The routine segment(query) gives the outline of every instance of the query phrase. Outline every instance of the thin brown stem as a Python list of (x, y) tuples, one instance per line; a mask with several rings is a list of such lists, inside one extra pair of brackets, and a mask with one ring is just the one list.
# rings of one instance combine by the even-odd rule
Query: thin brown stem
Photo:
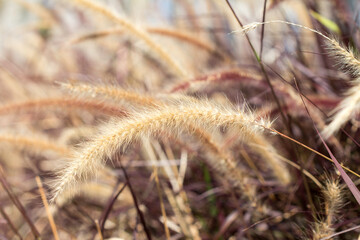
[(127, 185), (128, 186), (134, 202), (135, 207), (139, 216), (141, 222), (144, 228), (144, 230), (148, 240), (151, 240), (152, 238), (150, 232), (148, 228), (143, 214), (139, 207), (138, 201), (135, 193), (130, 182), (129, 176), (128, 175), (124, 167), (122, 165), (120, 160), (120, 165), (125, 177)]
[(0, 183), (6, 192), (10, 199), (13, 203), (18, 209), (24, 218), (24, 219), (28, 224), (33, 234), (36, 239), (40, 239), (40, 234), (39, 232), (30, 218), (27, 213), (25, 209), (17, 197), (13, 192), (9, 184), (6, 179), (4, 170), (3, 169), (1, 165), (0, 166)]
[(46, 211), (53, 234), (55, 240), (59, 240), (60, 239), (58, 235), (57, 228), (52, 214), (50, 210), (48, 202), (45, 193), (45, 189), (44, 191), (43, 185), (39, 176), (36, 176), (35, 178), (37, 183), (40, 194)]

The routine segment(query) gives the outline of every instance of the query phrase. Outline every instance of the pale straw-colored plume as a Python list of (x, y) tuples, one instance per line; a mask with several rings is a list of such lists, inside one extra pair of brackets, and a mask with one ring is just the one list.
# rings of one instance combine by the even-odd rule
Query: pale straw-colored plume
[(82, 95), (89, 95), (92, 97), (104, 97), (113, 100), (117, 100), (130, 102), (132, 104), (140, 106), (153, 106), (157, 104), (156, 100), (150, 96), (144, 95), (143, 96), (138, 93), (127, 90), (113, 86), (105, 85), (92, 85), (77, 83), (62, 83), (61, 86), (65, 89), (70, 91), (75, 94)]
[(333, 234), (335, 230), (332, 225), (335, 223), (336, 217), (339, 211), (344, 204), (343, 187), (340, 183), (338, 179), (328, 179), (326, 182), (322, 192), (323, 192), (325, 203), (325, 219), (315, 223), (313, 230), (313, 235), (312, 240), (319, 240), (328, 237)]
[(320, 221), (322, 222), (318, 222), (314, 223), (314, 226), (312, 230), (313, 232), (312, 238), (308, 238), (310, 239), (315, 240), (320, 240), (329, 236), (333, 234), (334, 233), (334, 229), (330, 227), (327, 223)]
[(325, 184), (325, 186), (323, 190), (323, 194), (325, 198), (325, 203), (326, 221), (330, 224), (333, 222), (336, 215), (344, 203), (344, 198), (343, 193), (344, 187), (339, 183), (339, 179), (328, 179)]
[(351, 49), (347, 49), (341, 46), (336, 40), (333, 40), (328, 43), (328, 47), (330, 55), (337, 61), (337, 65), (343, 70), (348, 73), (356, 79), (351, 81), (352, 87), (345, 92), (344, 98), (332, 113), (333, 115), (329, 124), (324, 128), (322, 132), (325, 138), (328, 138), (337, 132), (346, 122), (350, 120), (358, 114), (360, 110), (360, 62), (355, 56), (355, 55)]
[(170, 92), (172, 93), (181, 91), (185, 92), (197, 87), (196, 85), (200, 85), (203, 87), (208, 84), (213, 83), (221, 83), (227, 81), (232, 81), (245, 82), (251, 84), (258, 84), (262, 78), (261, 76), (255, 73), (250, 72), (243, 69), (231, 69), (223, 71), (208, 74), (199, 76), (192, 79), (184, 82), (184, 81), (178, 84), (171, 88)]
[(322, 132), (325, 138), (328, 138), (338, 131), (344, 124), (359, 113), (360, 107), (360, 62), (353, 51), (344, 47), (342, 47), (340, 43), (334, 39), (330, 39), (327, 43), (327, 47), (329, 51), (330, 56), (332, 56), (336, 61), (337, 66), (344, 71), (348, 73), (355, 78), (351, 83), (352, 87), (346, 91), (344, 99), (340, 103), (332, 113), (331, 122), (324, 128)]
[(360, 75), (360, 62), (353, 50), (351, 48), (343, 47), (337, 40), (333, 39), (327, 39), (330, 40), (326, 42), (328, 51), (328, 53), (335, 61), (336, 59), (336, 64), (339, 68), (355, 77), (359, 77)]
[(346, 92), (345, 97), (333, 113), (335, 112), (335, 114), (332, 118), (331, 121), (322, 131), (324, 138), (328, 138), (338, 131), (342, 126), (359, 112), (360, 104), (360, 62), (353, 51), (353, 50), (342, 46), (336, 39), (327, 36), (318, 31), (302, 25), (284, 21), (280, 20), (272, 20), (274, 21), (260, 22), (255, 22), (244, 26), (242, 30), (234, 31), (233, 33), (239, 32), (246, 33), (256, 28), (261, 25), (265, 24), (280, 23), (285, 24), (307, 30), (317, 34), (324, 38), (326, 42), (328, 50), (328, 54), (335, 59), (337, 66), (344, 71), (349, 73), (356, 79), (352, 82), (353, 86)]
[[(251, 202), (255, 202), (255, 198), (256, 188), (250, 186), (248, 174), (236, 166), (236, 162), (230, 155), (225, 153), (215, 141), (211, 133), (206, 131), (207, 130), (190, 125), (188, 127), (197, 140), (203, 144), (204, 149), (205, 149), (212, 154), (208, 154), (206, 159), (211, 168), (215, 169), (219, 176), (224, 177), (233, 186), (240, 189), (242, 194), (246, 196)], [(120, 88), (103, 86), (97, 86), (81, 84), (62, 84), (63, 87), (70, 90), (75, 93), (86, 93), (92, 96), (102, 96), (116, 100), (124, 100), (129, 103), (141, 106), (160, 106), (165, 107), (166, 105), (158, 99), (145, 95), (141, 96), (137, 93), (124, 90)], [(196, 99), (182, 95), (174, 95), (171, 97), (176, 98), (187, 99), (187, 101), (197, 101)]]
[(345, 95), (345, 97), (335, 109), (333, 112), (335, 114), (332, 118), (331, 122), (324, 128), (322, 132), (325, 138), (329, 138), (330, 137), (335, 133), (348, 121), (355, 116), (360, 112), (360, 76), (356, 81), (354, 81), (355, 85), (348, 90)]
[(165, 63), (176, 73), (181, 77), (187, 76), (186, 72), (163, 48), (152, 39), (146, 31), (139, 27), (134, 25), (131, 21), (125, 18), (120, 16), (110, 8), (104, 6), (94, 1), (90, 0), (76, 0), (71, 2), (81, 5), (86, 8), (92, 9), (92, 10), (101, 14), (112, 20), (124, 28), (128, 32), (138, 38), (143, 40), (159, 57), (163, 59), (164, 63)]
[(250, 112), (240, 111), (229, 105), (218, 105), (207, 100), (197, 101), (186, 100), (182, 99), (179, 103), (172, 106), (168, 106), (138, 113), (134, 113), (131, 117), (121, 120), (117, 119), (103, 126), (101, 133), (91, 141), (87, 143), (75, 153), (69, 161), (68, 165), (62, 172), (54, 189), (54, 199), (64, 191), (75, 190), (77, 182), (84, 181), (95, 175), (98, 170), (104, 165), (107, 159), (112, 159), (113, 154), (120, 150), (124, 150), (129, 145), (142, 137), (155, 136), (165, 132), (175, 135), (183, 131), (189, 131), (189, 125), (211, 130), (221, 126), (233, 128), (241, 135), (247, 135), (245, 136), (260, 134), (264, 128), (270, 128), (271, 123), (265, 119), (258, 119), (256, 115)]
[[(195, 98), (180, 94), (165, 95), (167, 99), (163, 99), (164, 102), (157, 98), (151, 96), (143, 95), (142, 96), (137, 93), (124, 90), (120, 88), (112, 87), (87, 85), (83, 84), (63, 84), (62, 86), (70, 90), (75, 93), (86, 93), (92, 96), (103, 96), (112, 99), (125, 101), (135, 105), (147, 107), (151, 106), (164, 107), (168, 105), (176, 104), (180, 101), (190, 102), (195, 105), (198, 101), (201, 105), (201, 102)], [(274, 173), (273, 175), (278, 179), (283, 186), (291, 182), (290, 174), (283, 163), (276, 158), (276, 151), (263, 136), (251, 134), (247, 136), (251, 141), (252, 145), (250, 144), (254, 151), (259, 154), (264, 162), (265, 162)], [(220, 150), (220, 148), (215, 146), (211, 136), (203, 137), (206, 132), (205, 129), (198, 128), (195, 126), (189, 125), (190, 128), (193, 128), (193, 133), (204, 145), (210, 149), (215, 149)], [(229, 164), (225, 164), (229, 169), (229, 171), (232, 171)], [(262, 147), (253, 147), (256, 145)], [(242, 133), (243, 137), (246, 134)], [(242, 180), (238, 180), (240, 183)], [(235, 181), (229, 181), (233, 183)]]

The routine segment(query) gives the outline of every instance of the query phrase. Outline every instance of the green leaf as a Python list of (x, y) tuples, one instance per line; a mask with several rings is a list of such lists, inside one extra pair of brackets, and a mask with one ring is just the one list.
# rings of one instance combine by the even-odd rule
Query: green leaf
[(330, 30), (331, 31), (337, 33), (335, 34), (340, 34), (341, 32), (341, 31), (338, 25), (333, 21), (311, 10), (311, 12), (310, 12), (312, 16), (313, 17), (324, 26)]

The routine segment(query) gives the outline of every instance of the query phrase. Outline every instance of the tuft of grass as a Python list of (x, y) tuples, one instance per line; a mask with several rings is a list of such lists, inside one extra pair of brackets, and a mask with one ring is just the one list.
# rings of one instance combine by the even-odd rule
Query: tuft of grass
[(329, 124), (323, 129), (322, 133), (326, 139), (328, 138), (340, 130), (343, 125), (357, 115), (360, 111), (360, 77), (352, 83), (355, 84), (347, 91), (344, 98), (340, 103), (333, 111), (334, 115), (332, 116)]
[(358, 238), (359, 192), (358, 142), (359, 134), (360, 70), (358, 32), (355, 11), (350, 7), (355, 1), (276, 1), (185, 1), (117, 1), (83, 0), (57, 2), (16, 0), (0, 3), (0, 32), (3, 40), (0, 45), (0, 184), (4, 191), (0, 191), (0, 228), (3, 239), (94, 239), (108, 239), (116, 237), (128, 239), (294, 239), (298, 236), (310, 239)]
[(313, 235), (312, 240), (319, 240), (323, 238), (327, 238), (327, 237), (332, 235), (335, 231), (333, 224), (335, 223), (337, 215), (344, 204), (344, 196), (343, 191), (344, 189), (342, 185), (340, 185), (339, 180), (334, 178), (328, 178), (325, 183), (325, 185), (323, 188), (323, 192), (325, 203), (325, 219), (319, 221), (314, 224), (313, 231)]

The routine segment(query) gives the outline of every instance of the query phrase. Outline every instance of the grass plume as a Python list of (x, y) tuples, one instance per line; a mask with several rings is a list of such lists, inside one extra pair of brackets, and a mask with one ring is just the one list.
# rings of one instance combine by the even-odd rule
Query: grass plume
[(331, 235), (335, 232), (333, 225), (335, 223), (336, 217), (340, 209), (344, 205), (343, 186), (340, 184), (338, 179), (328, 179), (325, 183), (325, 185), (323, 189), (323, 193), (325, 202), (325, 219), (315, 223), (313, 230), (313, 235), (312, 240), (319, 240), (327, 237)]
[[(334, 1), (303, 0), (297, 1), (264, 0), (259, 4), (251, 0), (237, 1), (120, 1), (80, 0), (70, 1), (17, 0), (1, 1), (0, 42), (0, 182), (6, 191), (0, 192), (0, 213), (6, 222), (0, 222), (1, 238), (8, 239), (58, 239), (109, 239), (121, 237), (125, 239), (293, 239), (297, 236), (310, 239), (357, 239), (360, 227), (359, 212), (360, 194), (357, 188), (359, 181), (360, 54), (359, 31), (357, 24), (356, 0)], [(345, 196), (348, 188), (355, 198)], [(48, 208), (47, 199), (52, 199), (53, 205)]]
[(70, 109), (78, 109), (101, 113), (110, 115), (125, 116), (126, 114), (123, 110), (116, 106), (104, 102), (85, 100), (74, 98), (69, 98), (64, 97), (60, 98), (49, 98), (30, 100), (19, 102), (10, 103), (0, 106), (0, 115), (6, 115), (10, 113), (17, 113), (22, 111), (37, 110), (49, 110), (49, 108)]
[(146, 31), (137, 26), (133, 24), (128, 20), (123, 17), (121, 17), (109, 8), (102, 5), (91, 0), (76, 0), (74, 2), (101, 14), (107, 17), (123, 27), (127, 31), (138, 38), (143, 40), (153, 51), (157, 53), (170, 68), (181, 77), (187, 76), (186, 71), (159, 45), (146, 33)]
[(232, 127), (238, 131), (240, 135), (250, 135), (259, 134), (264, 126), (270, 126), (271, 123), (263, 119), (258, 119), (252, 113), (240, 112), (235, 109), (231, 106), (219, 106), (204, 99), (202, 102), (196, 102), (196, 105), (191, 101), (187, 103), (181, 102), (179, 107), (167, 107), (139, 114), (135, 114), (131, 117), (121, 121), (114, 121), (104, 126), (103, 131), (100, 135), (80, 149), (71, 159), (67, 168), (63, 170), (54, 189), (54, 199), (64, 191), (74, 189), (74, 185), (89, 178), (103, 165), (107, 159), (112, 157), (115, 152), (121, 149), (124, 150), (128, 145), (142, 137), (159, 135), (162, 132), (171, 132), (175, 134), (188, 129), (190, 124), (194, 126), (203, 127), (210, 129), (220, 127), (218, 126)]
[(103, 97), (114, 100), (124, 100), (133, 104), (141, 106), (153, 106), (156, 104), (156, 100), (149, 96), (141, 96), (140, 94), (119, 88), (106, 85), (100, 86), (89, 85), (85, 84), (64, 83), (60, 85), (64, 88), (68, 90), (75, 94), (84, 95), (89, 95), (92, 97)]
[(348, 121), (357, 115), (360, 111), (360, 76), (357, 81), (353, 81), (355, 85), (346, 92), (345, 97), (335, 109), (332, 113), (336, 113), (331, 117), (331, 122), (323, 129), (322, 133), (325, 138), (329, 138), (335, 133)]
[[(188, 127), (197, 140), (201, 142), (206, 150), (211, 151), (207, 158), (209, 165), (221, 176), (226, 178), (232, 186), (240, 188), (242, 192), (251, 202), (255, 202), (256, 196), (255, 197), (256, 189), (250, 186), (249, 182), (249, 178), (244, 171), (236, 166), (236, 162), (220, 148), (218, 144), (215, 143), (213, 137), (204, 129), (195, 126), (190, 123)], [(126, 100), (132, 104), (136, 104), (142, 106), (154, 106), (152, 107), (160, 106), (163, 108), (168, 106), (159, 100), (148, 96), (141, 96), (135, 93), (123, 90), (119, 88), (103, 86), (78, 85), (68, 84), (63, 84), (62, 86), (76, 93), (80, 93), (82, 92), (91, 94), (92, 96), (103, 95), (111, 99)], [(280, 176), (280, 180), (286, 184), (291, 180), (288, 176), (285, 176), (287, 172), (282, 164), (275, 160), (274, 156), (266, 151), (258, 150), (265, 158), (275, 170), (275, 176)], [(253, 136), (251, 140), (254, 140), (260, 145), (267, 147), (269, 146), (258, 137)], [(185, 96), (180, 96), (180, 98), (185, 98), (189, 101), (194, 101), (194, 107), (196, 99), (192, 99)], [(281, 171), (277, 170), (282, 167)], [(215, 160), (213, 156), (217, 156)]]

